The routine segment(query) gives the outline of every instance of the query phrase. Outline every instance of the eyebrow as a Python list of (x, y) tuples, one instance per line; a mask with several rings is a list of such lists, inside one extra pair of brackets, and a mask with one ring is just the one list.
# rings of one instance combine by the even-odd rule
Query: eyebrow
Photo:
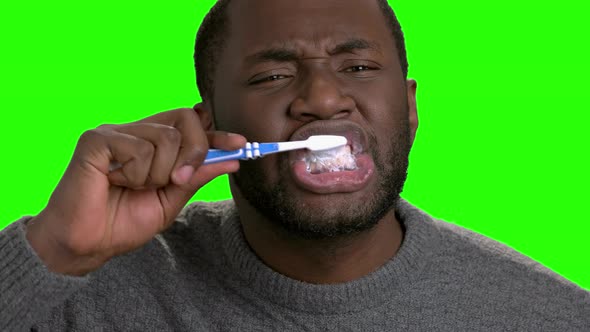
[(269, 48), (253, 54), (246, 57), (246, 63), (255, 63), (271, 61), (278, 62), (291, 62), (295, 61), (299, 58), (299, 54), (295, 50), (287, 48)]
[[(300, 53), (295, 50), (295, 49), (287, 47), (272, 47), (255, 53), (246, 57), (246, 63), (257, 63), (270, 61), (277, 62), (294, 62), (301, 58)], [(352, 38), (338, 44), (327, 52), (331, 56), (346, 53), (353, 53), (357, 50), (371, 50), (380, 53), (382, 52), (378, 44), (366, 40), (361, 38)]]
[(376, 52), (381, 53), (381, 50), (378, 44), (369, 41), (365, 39), (359, 38), (354, 38), (346, 41), (337, 45), (331, 50), (329, 52), (330, 55), (335, 55), (345, 53), (353, 53), (357, 50), (371, 50)]

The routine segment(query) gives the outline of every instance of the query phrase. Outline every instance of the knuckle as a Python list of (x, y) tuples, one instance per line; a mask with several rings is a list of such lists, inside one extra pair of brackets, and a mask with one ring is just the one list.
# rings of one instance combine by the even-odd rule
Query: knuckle
[(114, 130), (118, 126), (110, 124), (103, 124), (93, 129), (87, 130), (83, 132), (80, 136), (79, 141), (87, 143), (90, 142), (94, 142), (105, 138), (111, 136)]
[(95, 140), (101, 134), (95, 129), (91, 129), (93, 130), (88, 130), (84, 132), (80, 135), (79, 142), (89, 142)]
[(140, 142), (137, 147), (136, 150), (136, 155), (141, 159), (151, 159), (155, 151), (155, 147), (152, 144), (145, 141), (138, 141)]
[(194, 121), (195, 118), (198, 119), (198, 117), (195, 111), (191, 108), (180, 108), (182, 109), (178, 109), (177, 111), (181, 119), (181, 121)]
[(199, 147), (195, 147), (191, 148), (187, 148), (184, 161), (187, 163), (194, 164), (203, 162), (206, 156), (206, 152), (207, 148)]
[(167, 143), (165, 144), (175, 145), (179, 145), (181, 142), (181, 135), (179, 131), (176, 128), (172, 127), (167, 127), (162, 129), (159, 133), (160, 138), (159, 136), (160, 141)]
[(88, 150), (101, 144), (105, 140), (105, 136), (97, 130), (93, 129), (94, 130), (88, 130), (82, 133), (78, 139), (76, 149), (77, 153), (88, 152)]

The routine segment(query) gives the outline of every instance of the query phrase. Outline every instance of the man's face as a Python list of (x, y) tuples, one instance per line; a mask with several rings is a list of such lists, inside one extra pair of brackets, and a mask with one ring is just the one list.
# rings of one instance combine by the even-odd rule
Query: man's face
[(414, 82), (406, 85), (393, 38), (376, 1), (356, 0), (259, 0), (255, 1), (234, 1), (229, 9), (230, 32), (214, 78), (215, 90), (213, 101), (217, 129), (240, 133), (250, 141), (263, 142), (301, 140), (311, 135), (328, 134), (347, 136), (355, 165), (355, 169), (331, 172), (312, 162), (312, 158), (303, 151), (271, 155), (259, 160), (242, 162), (240, 171), (232, 178), (232, 190), (238, 204), (242, 198), (270, 220), (301, 236), (321, 238), (353, 233), (369, 228), (385, 215), (401, 192), (406, 175), (408, 155), (416, 128)]

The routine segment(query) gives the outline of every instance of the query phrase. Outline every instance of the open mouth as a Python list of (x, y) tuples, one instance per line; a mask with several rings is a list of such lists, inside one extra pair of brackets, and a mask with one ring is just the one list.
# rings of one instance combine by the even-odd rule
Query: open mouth
[(349, 171), (357, 169), (356, 157), (352, 145), (347, 145), (329, 150), (317, 151), (307, 151), (302, 159), (305, 162), (307, 171), (313, 174), (317, 174), (329, 172), (338, 172), (347, 170)]
[(339, 135), (347, 138), (347, 145), (329, 150), (318, 151), (302, 150), (292, 151), (289, 156), (292, 179), (299, 187), (312, 192), (323, 194), (342, 192), (352, 192), (357, 191), (365, 187), (371, 179), (374, 172), (374, 165), (371, 155), (365, 152), (369, 151), (367, 137), (361, 127), (351, 121), (325, 120), (327, 121), (318, 120), (300, 128), (291, 136), (290, 140), (303, 140), (313, 135)]
[(305, 162), (308, 171), (313, 174), (329, 172), (335, 172), (347, 170), (353, 170), (357, 168), (356, 160), (358, 156), (366, 151), (367, 141), (360, 128), (350, 125), (330, 126), (324, 125), (320, 126), (316, 125), (312, 126), (307, 126), (297, 131), (291, 138), (291, 140), (303, 140), (314, 135), (335, 135), (344, 136), (347, 140), (347, 145), (332, 149), (319, 151), (303, 150), (298, 150), (294, 152), (292, 161), (301, 161)]

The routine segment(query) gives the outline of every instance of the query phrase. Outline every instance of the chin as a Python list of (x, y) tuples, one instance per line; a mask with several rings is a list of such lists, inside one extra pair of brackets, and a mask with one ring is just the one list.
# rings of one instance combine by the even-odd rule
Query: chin
[[(242, 162), (239, 172), (232, 174), (232, 187), (236, 187), (240, 204), (247, 204), (262, 218), (284, 230), (291, 236), (310, 239), (331, 238), (363, 232), (377, 225), (395, 205), (403, 188), (407, 173), (409, 148), (399, 147), (393, 150), (380, 162), (372, 163), (379, 154), (375, 153), (362, 160), (359, 169), (370, 170), (366, 177), (360, 177), (358, 172), (351, 174), (345, 174), (347, 186), (341, 188), (338, 181), (331, 177), (321, 178), (317, 181), (308, 179), (302, 176), (301, 164), (281, 162), (280, 158), (274, 160)], [(355, 178), (362, 181), (355, 182)], [(334, 177), (338, 176), (335, 171)]]

